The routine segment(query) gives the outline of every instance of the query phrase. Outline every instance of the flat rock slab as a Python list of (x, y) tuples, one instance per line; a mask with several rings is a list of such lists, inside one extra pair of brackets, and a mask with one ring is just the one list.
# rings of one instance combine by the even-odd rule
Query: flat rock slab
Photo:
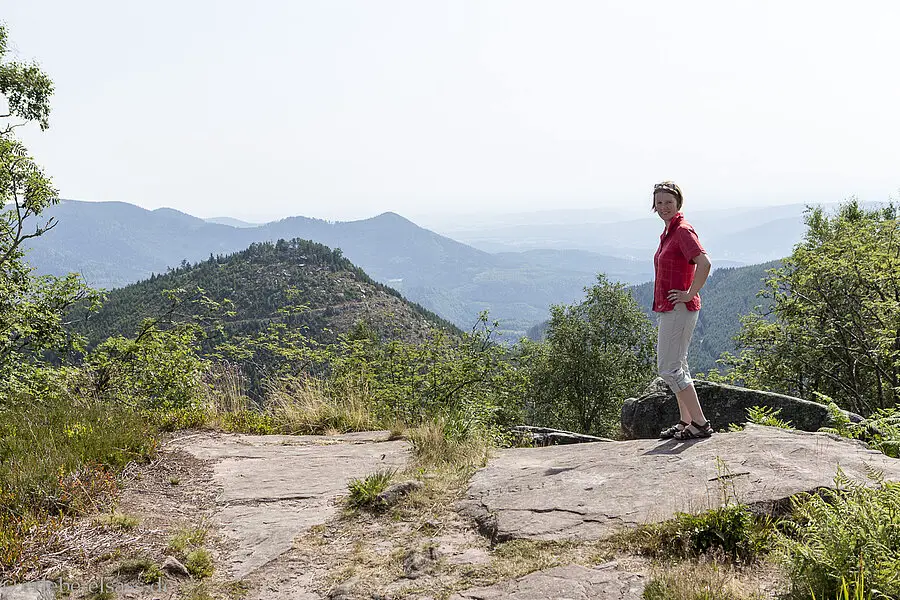
[(9, 586), (0, 587), (0, 600), (55, 600), (56, 596), (56, 585), (50, 581), (39, 581)]
[(530, 574), (521, 578), (502, 582), (489, 587), (468, 590), (452, 596), (450, 600), (499, 600), (503, 599), (530, 600), (564, 599), (569, 600), (640, 600), (646, 582), (643, 575), (620, 570), (614, 562), (592, 568), (575, 565), (562, 566)]
[(218, 508), (216, 518), (224, 535), (234, 543), (235, 549), (230, 555), (228, 568), (237, 579), (243, 577), (289, 550), (296, 536), (336, 514), (335, 498), (346, 493), (349, 480), (364, 477), (378, 470), (404, 468), (408, 457), (408, 444), (403, 441), (388, 441), (389, 432), (366, 432), (336, 436), (263, 436), (220, 434), (206, 434), (173, 441), (174, 446), (199, 458), (216, 461), (213, 468), (214, 483), (222, 489), (217, 498)]
[(744, 431), (714, 435), (711, 439), (686, 441), (635, 440), (542, 448), (511, 449), (503, 451), (473, 477), (466, 499), (459, 504), (462, 512), (476, 519), (483, 532), (497, 542), (512, 539), (602, 539), (621, 527), (671, 520), (676, 512), (698, 512), (722, 505), (726, 500), (764, 507), (776, 506), (793, 494), (833, 486), (838, 466), (853, 480), (866, 481), (867, 466), (883, 471), (886, 479), (900, 480), (900, 461), (866, 448), (864, 444), (823, 433), (811, 433), (748, 425)]

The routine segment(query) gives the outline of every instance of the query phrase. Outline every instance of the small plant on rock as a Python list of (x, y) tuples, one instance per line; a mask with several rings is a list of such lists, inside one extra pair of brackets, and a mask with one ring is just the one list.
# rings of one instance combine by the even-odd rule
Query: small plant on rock
[(362, 479), (354, 479), (349, 483), (348, 488), (350, 493), (346, 503), (352, 508), (377, 508), (379, 503), (378, 500), (378, 495), (386, 489), (390, 483), (396, 472), (395, 470), (380, 470), (369, 475)]

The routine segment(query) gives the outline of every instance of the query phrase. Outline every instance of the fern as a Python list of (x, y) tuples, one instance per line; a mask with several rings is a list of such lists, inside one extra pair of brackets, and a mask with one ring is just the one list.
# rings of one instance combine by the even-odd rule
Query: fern
[(747, 409), (748, 421), (755, 424), (780, 428), (790, 430), (794, 429), (790, 421), (785, 421), (778, 418), (782, 410), (766, 406), (754, 406)]
[(783, 533), (779, 534), (779, 553), (787, 567), (797, 593), (812, 592), (819, 598), (842, 598), (845, 589), (854, 593), (852, 598), (900, 598), (900, 484), (884, 481), (882, 473), (872, 471), (869, 482), (852, 481), (840, 469), (834, 481), (839, 489), (823, 489), (818, 493), (799, 496), (794, 499), (794, 520), (783, 523)]

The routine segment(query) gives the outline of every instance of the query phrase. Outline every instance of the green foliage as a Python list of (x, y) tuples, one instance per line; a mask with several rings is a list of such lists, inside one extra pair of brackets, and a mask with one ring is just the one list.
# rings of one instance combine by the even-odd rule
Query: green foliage
[(785, 421), (778, 418), (782, 409), (777, 409), (767, 406), (754, 406), (747, 409), (748, 421), (755, 424), (780, 428), (790, 430), (794, 429), (789, 421)]
[(74, 274), (64, 277), (33, 277), (23, 255), (23, 242), (41, 235), (55, 226), (55, 220), (40, 221), (41, 212), (60, 201), (50, 180), (29, 155), (27, 149), (14, 135), (15, 127), (35, 121), (44, 129), (48, 128), (49, 100), (53, 90), (52, 83), (37, 65), (6, 60), (7, 34), (5, 27), (0, 24), (0, 91), (8, 106), (7, 114), (0, 116), (0, 235), (0, 382), (11, 381), (19, 365), (49, 352), (64, 354), (79, 347), (80, 340), (65, 331), (63, 316), (72, 304), (85, 300), (96, 301), (96, 295), (89, 291)]
[(864, 441), (870, 447), (894, 458), (900, 458), (900, 407), (878, 409), (870, 417), (854, 424), (829, 397), (819, 396), (828, 402), (829, 410), (833, 426), (819, 430), (835, 434), (846, 438)]
[(196, 548), (188, 553), (185, 560), (185, 566), (192, 577), (199, 579), (203, 579), (211, 576), (214, 571), (214, 567), (211, 554), (206, 548)]
[(735, 377), (749, 386), (803, 396), (817, 392), (837, 398), (841, 407), (866, 415), (879, 408), (892, 407), (900, 397), (900, 350), (897, 333), (900, 328), (900, 280), (895, 276), (900, 270), (900, 223), (895, 206), (866, 211), (854, 200), (829, 217), (822, 209), (809, 210), (806, 219), (808, 230), (803, 241), (781, 267), (771, 270), (763, 295), (772, 302), (771, 314), (756, 313), (746, 316), (738, 340), (742, 353), (727, 358), (726, 363), (733, 368)]
[[(397, 291), (376, 282), (345, 258), (340, 251), (304, 239), (253, 244), (245, 250), (226, 256), (218, 256), (193, 264), (185, 264), (169, 272), (110, 292), (102, 309), (80, 328), (92, 346), (111, 336), (132, 334), (144, 319), (155, 317), (168, 309), (162, 293), (168, 289), (202, 289), (210, 301), (221, 304), (230, 301), (229, 310), (220, 314), (223, 336), (230, 341), (240, 337), (251, 338), (277, 324), (324, 344), (336, 342), (338, 334), (349, 330), (358, 319), (365, 319), (381, 337), (392, 337), (396, 326), (410, 340), (419, 339), (419, 334), (433, 326), (459, 332), (454, 326), (419, 306), (404, 300)], [(265, 365), (265, 350), (278, 350), (260, 345), (251, 349), (262, 351), (255, 361)], [(212, 339), (203, 346), (208, 352), (221, 339)]]
[(119, 565), (115, 571), (117, 575), (130, 579), (135, 579), (145, 584), (152, 584), (157, 582), (163, 577), (162, 572), (157, 564), (151, 558), (137, 558), (125, 561)]
[(380, 470), (361, 479), (354, 479), (350, 481), (348, 485), (349, 495), (347, 499), (347, 504), (352, 508), (378, 508), (378, 495), (386, 489), (390, 484), (396, 472), (395, 470)]
[(496, 324), (488, 324), (487, 316), (484, 312), (473, 330), (455, 338), (440, 330), (434, 331), (426, 341), (419, 343), (408, 343), (395, 339), (383, 343), (369, 338), (357, 339), (346, 337), (332, 349), (331, 372), (336, 394), (344, 390), (363, 389), (372, 400), (377, 415), (387, 421), (399, 420), (409, 425), (416, 425), (443, 415), (465, 429), (487, 431), (494, 425), (510, 423), (518, 418), (523, 379), (521, 373), (507, 358), (507, 350), (491, 341)]
[(82, 399), (77, 405), (71, 406), (62, 400), (50, 403), (37, 403), (12, 410), (0, 411), (0, 493), (3, 511), (22, 516), (35, 509), (53, 512), (82, 509), (90, 500), (80, 491), (88, 484), (101, 484), (108, 476), (106, 469), (120, 467), (133, 460), (140, 460), (153, 454), (156, 444), (152, 429), (135, 411), (123, 406), (90, 399)]
[(786, 525), (784, 534), (779, 536), (779, 552), (787, 568), (796, 593), (800, 595), (812, 592), (819, 598), (842, 597), (845, 582), (855, 582), (854, 594), (873, 593), (876, 598), (900, 598), (900, 484), (885, 481), (877, 474), (873, 475), (876, 488), (850, 481), (839, 471), (836, 481), (839, 490), (823, 489), (816, 494), (799, 496), (793, 499), (794, 520)]
[(528, 373), (527, 405), (535, 424), (576, 430), (590, 434), (617, 435), (619, 414), (623, 400), (636, 392), (653, 377), (655, 362), (655, 333), (652, 325), (623, 285), (609, 282), (601, 273), (595, 285), (586, 289), (587, 298), (577, 305), (553, 305), (545, 342), (523, 342), (523, 354)]
[(663, 523), (646, 526), (627, 537), (644, 552), (656, 556), (674, 558), (694, 557), (713, 552), (720, 552), (730, 556), (732, 560), (750, 562), (770, 550), (772, 527), (770, 521), (755, 517), (747, 506), (739, 504), (727, 504), (722, 507), (697, 514), (677, 513), (674, 519)]
[(229, 412), (224, 414), (222, 424), (225, 431), (237, 433), (244, 433), (258, 435), (267, 435), (278, 433), (279, 429), (277, 422), (271, 415), (252, 410), (244, 410), (236, 412)]
[(129, 405), (147, 409), (188, 409), (197, 407), (202, 397), (201, 376), (207, 364), (197, 355), (198, 327), (194, 325), (180, 325), (166, 331), (160, 330), (153, 322), (148, 322), (134, 340), (121, 337), (109, 338), (86, 357), (85, 362), (95, 375), (95, 391), (100, 397), (113, 398)]
[(202, 525), (197, 527), (183, 527), (178, 529), (170, 538), (167, 545), (168, 550), (178, 556), (183, 557), (191, 550), (202, 546), (206, 539), (208, 532), (207, 528)]

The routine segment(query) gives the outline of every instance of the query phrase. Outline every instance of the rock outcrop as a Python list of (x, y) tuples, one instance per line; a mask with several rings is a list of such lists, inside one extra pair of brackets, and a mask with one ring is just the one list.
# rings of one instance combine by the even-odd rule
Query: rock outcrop
[[(794, 428), (804, 431), (814, 431), (832, 425), (826, 405), (780, 394), (742, 388), (734, 386), (695, 380), (695, 386), (705, 415), (718, 431), (724, 431), (730, 423), (740, 424), (747, 421), (747, 409), (758, 405), (782, 410), (778, 418), (791, 422)], [(661, 378), (657, 378), (640, 397), (625, 400), (621, 413), (621, 424), (627, 439), (657, 438), (660, 431), (678, 422), (679, 414), (675, 396)], [(852, 413), (846, 413), (852, 421), (858, 422), (862, 417)]]
[(717, 507), (727, 500), (745, 503), (762, 511), (782, 506), (791, 495), (831, 486), (839, 466), (848, 477), (865, 482), (869, 467), (882, 471), (887, 480), (900, 480), (900, 461), (867, 448), (863, 443), (831, 435), (749, 425), (745, 430), (687, 442), (640, 440), (504, 450), (473, 477), (466, 499), (458, 506), (494, 541), (517, 539), (602, 539), (623, 527), (668, 520), (678, 512), (697, 512)]

